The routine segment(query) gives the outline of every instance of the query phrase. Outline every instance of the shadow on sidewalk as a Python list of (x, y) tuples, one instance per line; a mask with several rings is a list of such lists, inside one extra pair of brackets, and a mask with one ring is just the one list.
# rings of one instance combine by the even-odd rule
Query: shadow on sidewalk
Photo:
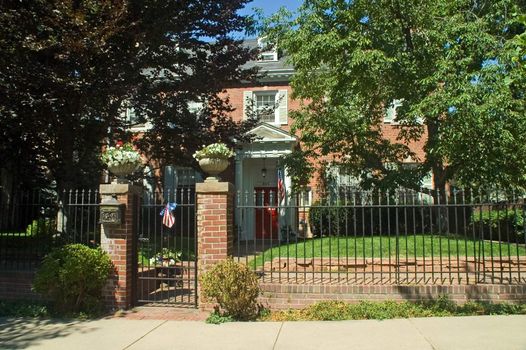
[(45, 319), (19, 318), (0, 318), (0, 349), (24, 349), (31, 346), (38, 346), (44, 340), (67, 336), (73, 333), (83, 332), (84, 333), (94, 331), (95, 328), (82, 327), (82, 321), (72, 320), (59, 320), (55, 319), (51, 320)]

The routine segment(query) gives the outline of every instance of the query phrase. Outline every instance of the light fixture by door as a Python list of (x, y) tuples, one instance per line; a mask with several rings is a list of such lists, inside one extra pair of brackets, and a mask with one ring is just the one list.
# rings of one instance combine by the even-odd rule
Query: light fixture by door
[(265, 164), (265, 159), (267, 158), (263, 158), (263, 168), (261, 170), (261, 175), (264, 179), (265, 177), (266, 179), (267, 171)]

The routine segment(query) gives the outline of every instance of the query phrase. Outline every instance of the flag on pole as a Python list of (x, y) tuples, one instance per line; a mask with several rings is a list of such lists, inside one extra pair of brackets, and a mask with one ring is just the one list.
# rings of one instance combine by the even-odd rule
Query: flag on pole
[(283, 170), (278, 168), (278, 175), (277, 173), (278, 181), (277, 185), (278, 189), (278, 194), (279, 202), (281, 205), (284, 200), (286, 193), (285, 187)]
[(167, 203), (166, 205), (160, 213), (160, 214), (163, 218), (162, 223), (169, 228), (171, 228), (175, 223), (175, 218), (172, 212), (176, 207), (178, 205), (175, 203)]

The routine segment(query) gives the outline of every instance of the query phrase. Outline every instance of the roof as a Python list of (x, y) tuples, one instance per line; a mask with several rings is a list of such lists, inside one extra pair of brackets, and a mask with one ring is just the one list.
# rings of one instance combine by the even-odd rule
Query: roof
[[(241, 66), (246, 70), (258, 66), (260, 74), (258, 80), (262, 82), (288, 82), (294, 71), (293, 66), (286, 62), (286, 57), (278, 54), (278, 61), (250, 61)], [(160, 69), (157, 73), (155, 68), (142, 69), (142, 74), (148, 76), (152, 77), (157, 74), (156, 78), (160, 80), (165, 79), (168, 75), (169, 70), (165, 68)], [(243, 43), (246, 47), (253, 48), (258, 48), (258, 39), (245, 39)]]
[[(274, 81), (288, 81), (294, 71), (293, 66), (286, 62), (286, 58), (278, 53), (278, 61), (249, 61), (241, 67), (245, 68), (249, 68), (258, 67), (261, 73), (261, 81), (269, 82)], [(250, 48), (258, 48), (258, 39), (247, 39), (243, 41), (245, 45)]]

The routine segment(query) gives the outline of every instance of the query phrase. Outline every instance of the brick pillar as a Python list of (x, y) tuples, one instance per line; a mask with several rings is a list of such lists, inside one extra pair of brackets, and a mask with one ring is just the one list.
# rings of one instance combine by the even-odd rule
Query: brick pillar
[(136, 253), (136, 242), (134, 239), (136, 236), (136, 213), (138, 213), (138, 199), (141, 191), (141, 187), (127, 184), (100, 184), (101, 203), (110, 200), (113, 196), (119, 203), (124, 204), (123, 213), (123, 220), (121, 224), (101, 224), (101, 248), (108, 253), (114, 265), (115, 270), (103, 291), (103, 295), (105, 304), (108, 309), (126, 309), (131, 307), (134, 302), (134, 281), (136, 273), (135, 259)]
[[(233, 184), (225, 182), (206, 182), (196, 184), (197, 202), (197, 227), (198, 249), (198, 274), (200, 274), (216, 263), (220, 262), (233, 255), (234, 223), (233, 225), (234, 201), (235, 190)], [(204, 303), (200, 302), (200, 306), (205, 308), (207, 307)]]

